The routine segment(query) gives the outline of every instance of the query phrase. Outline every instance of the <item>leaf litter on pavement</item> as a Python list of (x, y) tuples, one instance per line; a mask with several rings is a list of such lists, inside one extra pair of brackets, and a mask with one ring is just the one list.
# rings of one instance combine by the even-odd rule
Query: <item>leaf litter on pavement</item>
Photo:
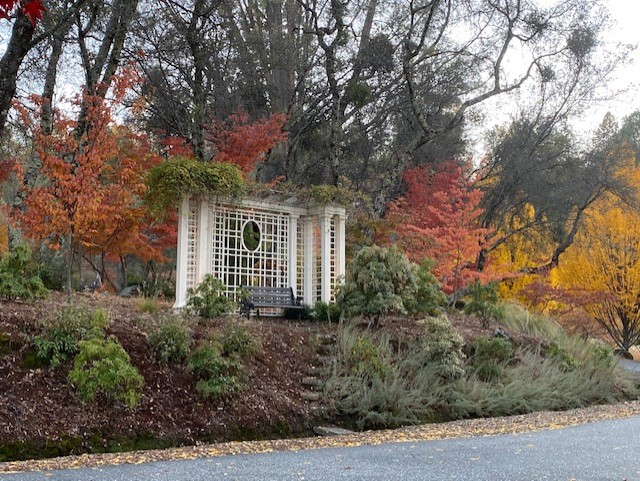
[(558, 429), (587, 423), (617, 419), (640, 415), (640, 401), (635, 401), (612, 405), (597, 406), (561, 412), (540, 412), (515, 416), (466, 420), (407, 427), (391, 430), (371, 431), (336, 436), (295, 439), (282, 439), (262, 441), (229, 442), (216, 444), (206, 444), (162, 450), (141, 451), (107, 454), (88, 454), (50, 459), (0, 463), (0, 473), (11, 473), (31, 471), (47, 471), (127, 464), (138, 464), (158, 461), (183, 460), (241, 454), (266, 453), (276, 451), (298, 451), (298, 450), (375, 445), (386, 443), (411, 442), (480, 436), (527, 433), (541, 430)]

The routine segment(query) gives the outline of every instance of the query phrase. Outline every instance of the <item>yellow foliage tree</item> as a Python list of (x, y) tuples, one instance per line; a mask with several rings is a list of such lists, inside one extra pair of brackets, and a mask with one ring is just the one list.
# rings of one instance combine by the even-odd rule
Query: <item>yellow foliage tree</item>
[(592, 206), (586, 217), (584, 227), (577, 236), (574, 243), (566, 252), (559, 267), (552, 272), (552, 280), (555, 285), (579, 297), (585, 310), (607, 333), (620, 349), (626, 351), (640, 340), (640, 213), (612, 197), (601, 200)]

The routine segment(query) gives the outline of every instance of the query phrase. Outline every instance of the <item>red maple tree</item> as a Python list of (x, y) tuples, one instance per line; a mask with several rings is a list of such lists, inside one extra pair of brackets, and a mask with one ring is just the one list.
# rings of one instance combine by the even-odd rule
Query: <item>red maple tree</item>
[(282, 141), (286, 140), (287, 136), (283, 129), (287, 119), (284, 114), (276, 113), (262, 119), (251, 122), (246, 112), (239, 112), (230, 116), (226, 122), (214, 121), (209, 128), (209, 139), (218, 150), (213, 159), (216, 162), (229, 163), (237, 165), (245, 175), (252, 171), (257, 162), (262, 161), (269, 150)]
[(434, 273), (442, 283), (444, 291), (455, 296), (460, 289), (474, 280), (488, 280), (490, 274), (475, 270), (475, 261), (489, 233), (487, 229), (479, 227), (477, 221), (481, 211), (479, 207), (483, 194), (473, 187), (473, 183), (466, 179), (462, 168), (454, 162), (447, 162), (440, 165), (435, 169), (428, 164), (407, 170), (403, 176), (408, 189), (404, 196), (391, 204), (386, 216), (390, 231), (385, 234), (386, 242), (396, 241), (412, 261), (420, 263), (426, 256), (434, 260)]

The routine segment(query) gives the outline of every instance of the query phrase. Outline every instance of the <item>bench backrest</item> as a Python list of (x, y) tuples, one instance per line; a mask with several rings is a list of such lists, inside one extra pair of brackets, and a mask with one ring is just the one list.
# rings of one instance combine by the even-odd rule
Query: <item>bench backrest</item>
[(258, 305), (290, 306), (295, 303), (295, 299), (292, 288), (289, 287), (285, 288), (252, 286), (242, 286), (251, 294), (251, 302)]

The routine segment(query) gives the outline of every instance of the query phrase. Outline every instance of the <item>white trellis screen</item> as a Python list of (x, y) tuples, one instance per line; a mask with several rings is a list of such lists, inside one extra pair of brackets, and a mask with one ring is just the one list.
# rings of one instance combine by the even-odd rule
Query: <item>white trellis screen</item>
[(337, 206), (307, 207), (248, 199), (232, 202), (218, 202), (187, 198), (182, 201), (179, 220), (176, 296), (175, 308), (186, 306), (188, 289), (195, 287), (205, 274), (209, 273), (222, 280), (230, 297), (235, 300), (240, 286), (292, 287), (297, 295), (303, 297), (303, 302), (310, 305), (319, 300), (326, 302), (332, 300), (335, 286), (345, 271), (345, 209)]

